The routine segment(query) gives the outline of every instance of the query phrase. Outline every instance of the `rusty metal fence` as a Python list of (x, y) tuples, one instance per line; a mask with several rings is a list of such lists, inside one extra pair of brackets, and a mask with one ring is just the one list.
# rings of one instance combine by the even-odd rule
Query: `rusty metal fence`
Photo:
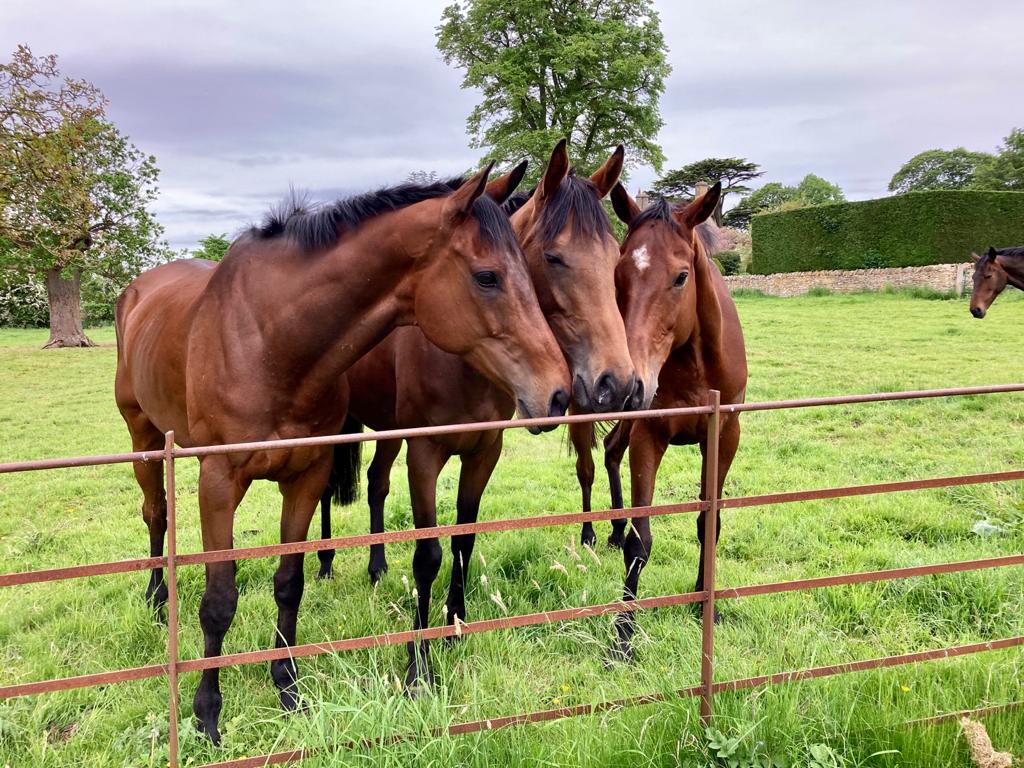
[[(432, 731), (436, 735), (456, 735), (554, 720), (663, 701), (671, 697), (699, 697), (701, 718), (711, 720), (715, 694), (776, 684), (1022, 646), (1023, 636), (717, 682), (714, 675), (715, 601), (835, 586), (1024, 565), (1024, 554), (723, 588), (716, 587), (715, 576), (717, 552), (714, 524), (719, 510), (977, 484), (1023, 480), (1024, 469), (786, 492), (721, 499), (717, 497), (719, 427), (722, 414), (933, 398), (1024, 392), (1024, 384), (927, 390), (722, 405), (716, 391), (705, 406), (609, 414), (541, 418), (176, 449), (173, 433), (167, 433), (164, 450), (5, 463), (0, 465), (0, 474), (132, 462), (164, 462), (167, 500), (167, 555), (163, 556), (0, 574), (0, 588), (161, 568), (166, 568), (168, 651), (166, 663), (63, 678), (0, 686), (0, 699), (166, 676), (169, 690), (169, 761), (172, 768), (178, 766), (179, 675), (202, 670), (401, 644), (413, 641), (523, 627), (693, 603), (702, 603), (702, 637), (700, 683), (668, 694), (660, 693), (458, 723)], [(706, 501), (505, 519), (228, 550), (177, 554), (175, 466), (177, 459), (209, 455), (391, 439), (593, 421), (646, 419), (698, 413), (709, 418), (709, 485), (713, 495)], [(705, 591), (674, 594), (404, 631), (196, 659), (179, 659), (177, 567), (439, 537), (568, 525), (591, 521), (691, 513), (705, 510)], [(310, 753), (299, 749), (209, 764), (203, 768), (249, 768), (300, 761)], [(378, 746), (410, 738), (404, 733), (373, 741)]]

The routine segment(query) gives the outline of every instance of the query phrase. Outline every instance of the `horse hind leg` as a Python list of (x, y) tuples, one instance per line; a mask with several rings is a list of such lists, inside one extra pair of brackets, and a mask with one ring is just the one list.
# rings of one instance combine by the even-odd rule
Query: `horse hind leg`
[[(367, 497), (370, 515), (370, 533), (380, 533), (384, 531), (384, 512), (386, 500), (390, 490), (390, 472), (402, 446), (402, 440), (384, 440), (376, 443), (374, 456), (367, 471)], [(388, 570), (384, 544), (372, 544), (370, 548), (368, 571), (371, 583), (377, 584)]]

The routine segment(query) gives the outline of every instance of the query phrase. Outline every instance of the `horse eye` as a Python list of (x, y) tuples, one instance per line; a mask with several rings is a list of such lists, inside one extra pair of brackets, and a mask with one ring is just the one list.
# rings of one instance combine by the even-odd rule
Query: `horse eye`
[(680, 273), (675, 279), (672, 287), (678, 288), (682, 287), (685, 283), (688, 277), (688, 273), (684, 271)]
[(498, 276), (494, 271), (482, 271), (474, 274), (474, 278), (480, 287), (491, 289), (490, 288), (497, 288), (499, 284)]
[(566, 266), (564, 260), (560, 257), (554, 254), (550, 253), (545, 253), (544, 255), (547, 262), (548, 263), (553, 265)]

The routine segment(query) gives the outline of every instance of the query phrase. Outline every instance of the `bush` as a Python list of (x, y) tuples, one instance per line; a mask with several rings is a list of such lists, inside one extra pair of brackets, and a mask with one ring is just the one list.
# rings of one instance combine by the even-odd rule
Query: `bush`
[(0, 327), (47, 327), (49, 323), (49, 308), (45, 286), (40, 280), (10, 272), (5, 274), (0, 269)]
[(1014, 192), (961, 190), (951, 191), (916, 192), (875, 200), (819, 206), (790, 211), (756, 215), (751, 223), (754, 256), (749, 271), (760, 274), (801, 271), (862, 269), (881, 266), (897, 267), (966, 262), (971, 251), (981, 252), (990, 246), (1003, 247), (1024, 243), (1024, 193)]
[(716, 260), (720, 264), (723, 275), (736, 275), (740, 273), (741, 269), (742, 255), (737, 251), (723, 251), (715, 255)]

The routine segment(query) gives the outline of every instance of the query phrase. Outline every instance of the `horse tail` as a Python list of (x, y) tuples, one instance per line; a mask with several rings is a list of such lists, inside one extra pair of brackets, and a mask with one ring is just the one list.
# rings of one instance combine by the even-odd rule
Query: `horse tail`
[[(361, 441), (333, 445), (333, 459), (331, 473), (327, 490), (338, 505), (349, 505), (359, 498), (361, 473)], [(363, 425), (352, 417), (348, 415), (340, 434), (357, 434), (362, 432)]]

